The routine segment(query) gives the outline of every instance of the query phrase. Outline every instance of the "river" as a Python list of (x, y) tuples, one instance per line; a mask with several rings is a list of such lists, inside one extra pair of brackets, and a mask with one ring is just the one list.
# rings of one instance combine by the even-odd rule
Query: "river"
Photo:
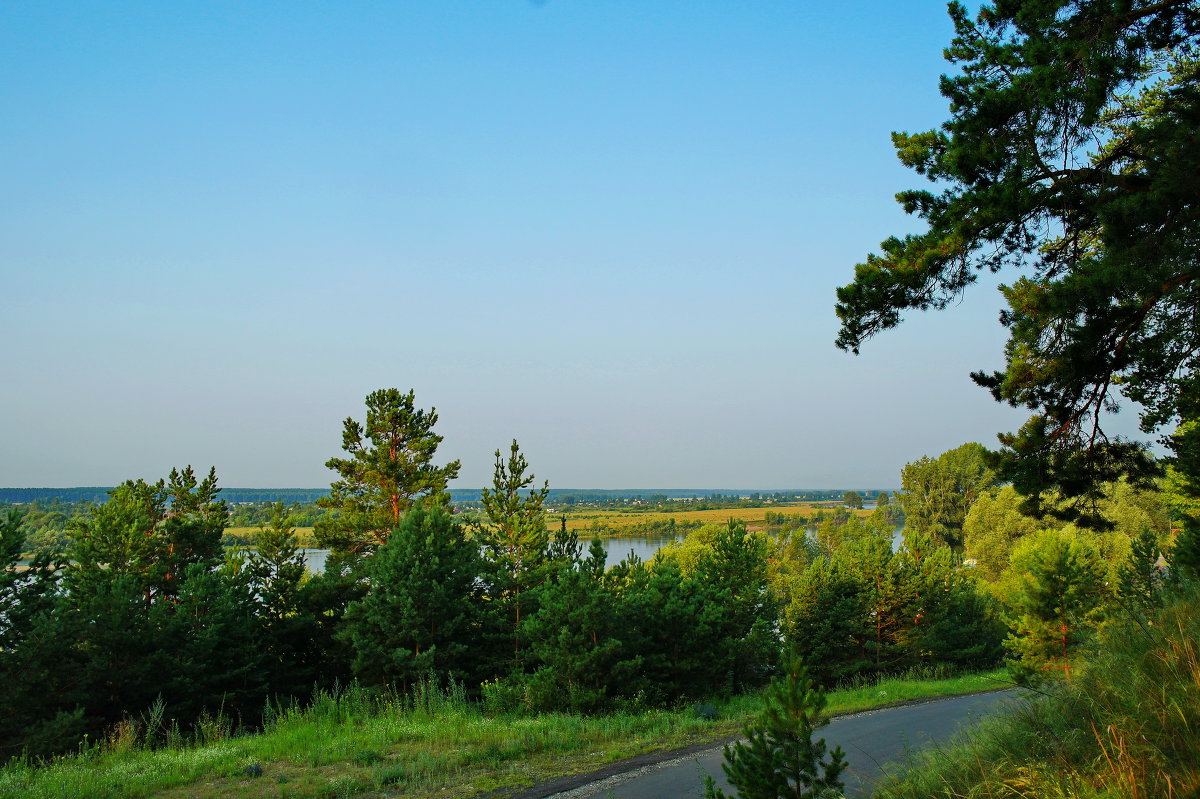
[[(681, 540), (681, 536), (657, 536), (655, 537), (620, 537), (600, 539), (606, 553), (606, 566), (611, 567), (629, 555), (631, 551), (644, 562), (650, 560), (658, 550), (670, 543)], [(317, 573), (322, 572), (329, 550), (319, 549), (309, 549), (304, 551), (306, 565), (310, 572)], [(898, 550), (903, 541), (903, 526), (898, 526), (893, 535), (893, 550)], [(585, 555), (590, 541), (580, 541)]]
[[(680, 537), (661, 536), (657, 537), (624, 537), (601, 539), (606, 555), (606, 566), (611, 567), (629, 555), (631, 551), (644, 561), (650, 560), (658, 550), (670, 543), (680, 540)], [(306, 549), (304, 553), (306, 567), (313, 573), (321, 573), (330, 550), (320, 549)], [(591, 541), (581, 541), (585, 557)]]

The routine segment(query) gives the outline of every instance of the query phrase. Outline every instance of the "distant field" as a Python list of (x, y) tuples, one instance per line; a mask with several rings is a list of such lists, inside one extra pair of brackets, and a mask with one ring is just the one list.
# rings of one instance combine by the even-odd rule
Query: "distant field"
[[(760, 527), (765, 525), (766, 513), (813, 515), (819, 510), (830, 510), (841, 503), (813, 503), (775, 504), (761, 507), (712, 509), (705, 510), (653, 511), (642, 512), (595, 509), (584, 509), (551, 515), (551, 527), (557, 528), (559, 516), (566, 516), (568, 530), (584, 531), (596, 524), (618, 529), (649, 523), (675, 520), (677, 524), (685, 522), (724, 523), (732, 519), (742, 521), (749, 527)], [(859, 516), (870, 515), (870, 510), (850, 511)]]
[[(548, 527), (553, 531), (559, 530), (560, 517), (566, 517), (568, 531), (586, 532), (596, 525), (619, 531), (650, 523), (661, 523), (675, 520), (676, 524), (691, 522), (723, 524), (731, 519), (741, 521), (751, 528), (765, 526), (766, 513), (799, 514), (812, 517), (819, 510), (831, 511), (842, 503), (821, 502), (817, 503), (773, 504), (759, 507), (668, 511), (613, 510), (588, 508), (548, 514)], [(297, 539), (302, 547), (312, 548), (316, 546), (312, 536), (312, 527), (296, 528)], [(231, 527), (227, 532), (231, 535), (252, 539), (258, 532), (258, 527)], [(870, 509), (850, 512), (861, 517), (871, 514)]]
[[(303, 548), (315, 548), (316, 546), (313, 536), (313, 528), (309, 527), (294, 528), (298, 543)], [(235, 536), (249, 540), (253, 540), (259, 531), (259, 527), (231, 527), (226, 529), (226, 534), (230, 536)]]

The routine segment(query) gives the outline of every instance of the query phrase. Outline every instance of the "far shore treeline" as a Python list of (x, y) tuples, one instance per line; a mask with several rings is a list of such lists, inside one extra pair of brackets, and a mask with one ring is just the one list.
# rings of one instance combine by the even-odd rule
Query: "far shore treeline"
[[(547, 505), (564, 504), (630, 502), (658, 503), (671, 500), (726, 502), (744, 499), (749, 502), (842, 501), (846, 489), (749, 490), (745, 489), (550, 489), (546, 496)], [(21, 504), (34, 502), (85, 503), (101, 503), (107, 500), (115, 487), (66, 487), (18, 488), (0, 487), (0, 503)], [(330, 494), (329, 488), (221, 488), (221, 498), (228, 503), (311, 503)], [(447, 489), (453, 503), (478, 503), (481, 497), (481, 489), (453, 489)], [(871, 499), (881, 491), (892, 491), (888, 489), (852, 489)]]
[[(641, 710), (755, 690), (776, 674), (784, 651), (795, 651), (824, 686), (922, 667), (950, 671), (993, 667), (1007, 657), (1019, 675), (1066, 673), (1118, 607), (1153, 602), (1169, 571), (1173, 526), (1189, 508), (1167, 482), (1158, 491), (1111, 483), (1096, 510), (1106, 523), (1090, 528), (1020, 514), (1021, 497), (995, 476), (986, 449), (973, 443), (905, 466), (899, 492), (739, 493), (696, 498), (723, 507), (801, 498), (837, 506), (808, 516), (783, 503), (753, 529), (741, 522), (687, 524), (685, 537), (644, 563), (633, 556), (609, 568), (600, 541), (582, 544), (562, 513), (550, 514), (551, 488), (537, 484), (516, 442), (496, 453), (492, 486), (470, 495), (475, 506), (464, 511), (446, 485), (458, 475), (459, 462), (439, 463), (436, 411), (418, 408), (414, 393), (385, 388), (367, 396), (365, 420), (343, 422), (344, 453), (325, 464), (338, 475), (328, 491), (276, 498), (253, 537), (253, 547), (223, 546), (240, 494), (221, 490), (215, 470), (176, 469), (160, 481), (129, 480), (65, 519), (62, 534), (41, 536), (32, 562), (23, 563), (33, 505), (12, 505), (0, 514), (0, 718), (0, 758), (49, 756), (136, 724), (145, 740), (169, 742), (213, 728), (254, 730), (279, 708), (357, 682), (366, 689), (407, 693), (420, 683), (452, 684), (496, 712)], [(331, 552), (322, 574), (307, 572), (296, 534), (296, 509), (312, 506), (312, 540)], [(579, 503), (591, 493), (617, 503), (680, 505), (662, 492), (561, 492)], [(897, 520), (907, 520), (902, 546), (892, 545)]]

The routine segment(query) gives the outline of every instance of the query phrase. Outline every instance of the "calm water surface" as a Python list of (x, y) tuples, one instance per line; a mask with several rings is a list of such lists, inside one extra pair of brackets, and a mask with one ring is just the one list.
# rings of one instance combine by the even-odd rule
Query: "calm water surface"
[[(649, 561), (658, 550), (670, 543), (680, 540), (680, 537), (629, 537), (602, 539), (602, 544), (606, 553), (606, 566), (612, 566), (628, 556), (631, 551), (644, 561)], [(320, 549), (306, 549), (304, 553), (306, 566), (312, 573), (321, 573), (330, 550)], [(584, 539), (581, 543), (585, 557), (590, 541)]]
[[(606, 566), (611, 567), (625, 558), (632, 552), (643, 561), (649, 561), (658, 550), (671, 543), (681, 540), (681, 536), (661, 536), (657, 537), (626, 537), (601, 539), (606, 555)], [(306, 566), (313, 573), (322, 573), (329, 550), (319, 549), (304, 550)], [(896, 528), (893, 537), (893, 549), (897, 550), (903, 542), (903, 526)], [(582, 549), (585, 556), (591, 541), (581, 540)]]

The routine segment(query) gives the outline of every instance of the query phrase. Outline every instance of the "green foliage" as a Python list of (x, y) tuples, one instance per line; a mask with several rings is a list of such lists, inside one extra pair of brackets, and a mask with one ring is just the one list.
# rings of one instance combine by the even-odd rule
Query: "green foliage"
[(906, 517), (906, 535), (919, 534), (928, 535), (958, 552), (962, 552), (964, 540), (963, 526), (968, 513), (975, 501), (996, 484), (996, 475), (987, 465), (988, 451), (978, 443), (968, 443), (942, 454), (935, 459), (926, 456), (905, 466), (901, 474), (904, 493), (898, 496)]
[(274, 504), (269, 522), (261, 525), (256, 538), (256, 547), (247, 554), (247, 568), (252, 577), (263, 615), (272, 620), (283, 620), (294, 614), (298, 606), (298, 594), (306, 574), (303, 552), (299, 549), (290, 518), (283, 503)]
[[(826, 759), (826, 745), (824, 739), (813, 740), (813, 731), (829, 722), (823, 714), (827, 701), (824, 691), (816, 685), (798, 657), (790, 655), (783, 678), (772, 683), (765, 694), (766, 705), (761, 715), (743, 729), (746, 741), (725, 747), (724, 773), (740, 799), (799, 799), (840, 796), (843, 788), (840, 776), (846, 766), (843, 750), (837, 746)], [(711, 777), (706, 777), (705, 794), (707, 799), (729, 799), (728, 795), (716, 787)]]
[(469, 653), (479, 612), (481, 564), (477, 547), (447, 511), (438, 507), (428, 510), (418, 506), (408, 513), (367, 564), (368, 589), (366, 595), (348, 605), (339, 638), (352, 647), (354, 674), (369, 684), (399, 683), (406, 688), (427, 672), (459, 680), (469, 675)]
[(1026, 679), (1056, 671), (1070, 677), (1072, 660), (1076, 658), (1078, 648), (1093, 638), (1103, 610), (1105, 569), (1094, 548), (1085, 541), (1064, 531), (1047, 530), (1022, 542), (1013, 553), (1011, 566), (1017, 587), (1009, 594), (1008, 601), (1014, 611), (1013, 632), (1006, 643), (1019, 658), (1014, 665), (1019, 676)]
[(221, 711), (249, 720), (261, 709), (268, 685), (251, 583), (238, 568), (221, 566), (220, 541), (228, 511), (217, 497), (216, 474), (199, 481), (188, 467), (155, 484), (132, 480), (114, 489), (108, 502), (71, 521), (71, 562), (39, 558), (30, 570), (19, 573), (15, 605), (2, 615), (19, 625), (20, 635), (0, 643), (0, 710), (24, 739), (0, 741), (6, 755), (19, 745), (30, 755), (43, 756), (74, 748), (85, 734), (96, 740), (108, 727), (158, 703), (184, 726)]
[(787, 640), (811, 667), (813, 674), (824, 684), (835, 684), (870, 668), (872, 664), (865, 651), (868, 597), (855, 573), (841, 562), (822, 557), (813, 561), (800, 576), (783, 615), (783, 629)]
[(1147, 619), (1131, 619), (1106, 626), (1097, 646), (1071, 684), (1061, 683), (1013, 708), (1011, 712), (985, 720), (954, 743), (922, 753), (902, 771), (885, 780), (874, 794), (881, 799), (921, 799), (932, 796), (982, 796), (1067, 797), (1074, 799), (1193, 796), (1200, 792), (1200, 660), (1195, 642), (1200, 641), (1200, 600), (1193, 585), (1167, 598), (1164, 608), (1151, 610)]
[(862, 509), (863, 505), (863, 499), (861, 495), (854, 491), (847, 491), (843, 496), (843, 503), (847, 508), (854, 509)]
[(944, 308), (974, 281), (976, 270), (1023, 272), (1002, 289), (1009, 306), (1000, 319), (1009, 332), (1004, 370), (972, 376), (998, 400), (1029, 408), (1034, 415), (1018, 433), (1003, 435), (1002, 471), (1037, 512), (1036, 497), (1053, 488), (1061, 502), (1052, 512), (1089, 526), (1101, 522), (1088, 506), (1101, 485), (1125, 475), (1142, 484), (1156, 472), (1143, 447), (1105, 434), (1106, 416), (1121, 396), (1137, 403), (1143, 432), (1167, 429), (1176, 421), (1200, 418), (1200, 329), (1194, 312), (1200, 301), (1196, 254), (1200, 249), (1196, 176), (1200, 174), (1200, 139), (1195, 134), (1200, 98), (1200, 10), (1189, 0), (1103, 2), (1004, 0), (981, 7), (974, 21), (959, 2), (949, 6), (956, 33), (945, 54), (959, 69), (940, 83), (952, 111), (940, 130), (892, 134), (900, 161), (937, 185), (896, 195), (903, 208), (928, 222), (927, 232), (883, 241), (882, 251), (856, 267), (854, 282), (838, 290), (839, 347), (855, 351), (874, 333), (896, 326), (907, 309)]
[(529, 465), (514, 439), (506, 462), (496, 450), (493, 488), (480, 491), (486, 522), (477, 527), (476, 533), (489, 566), (491, 583), (489, 597), (493, 604), (493, 613), (506, 618), (513, 662), (519, 661), (521, 647), (520, 628), (522, 617), (536, 610), (531, 589), (545, 579), (550, 539), (544, 502), (549, 490), (548, 482), (543, 488), (530, 490), (535, 480), (534, 475), (526, 473)]
[(402, 395), (397, 388), (375, 390), (366, 397), (367, 414), (364, 425), (348, 417), (343, 424), (343, 448), (350, 456), (346, 458), (331, 458), (325, 465), (340, 474), (340, 479), (331, 484), (330, 496), (317, 499), (317, 505), (337, 511), (335, 518), (321, 520), (313, 530), (319, 544), (342, 554), (365, 555), (385, 543), (391, 531), (413, 506), (435, 507), (448, 505), (447, 482), (457, 477), (460, 465), (458, 460), (439, 467), (432, 463), (443, 437), (432, 432), (438, 418), (435, 408), (428, 411), (416, 408), (414, 391)]
[(976, 561), (976, 568), (981, 578), (994, 583), (1007, 568), (1013, 548), (1019, 540), (1038, 531), (1046, 526), (1045, 522), (1022, 513), (1020, 509), (1023, 499), (1010, 484), (982, 494), (971, 507), (963, 523), (965, 556)]
[(36, 758), (75, 746), (87, 727), (72, 671), (77, 662), (70, 645), (77, 618), (64, 612), (60, 599), (62, 559), (44, 551), (24, 570), (17, 569), (25, 534), (22, 528), (23, 514), (13, 508), (0, 515), (0, 717), (6, 721), (0, 727), (0, 763), (23, 752)]
[(743, 523), (732, 521), (715, 537), (711, 550), (701, 557), (696, 570), (696, 579), (715, 593), (716, 604), (721, 608), (723, 621), (722, 640), (709, 656), (726, 668), (731, 689), (742, 689), (762, 683), (778, 659), (778, 645), (775, 631), (778, 614), (777, 602), (767, 583), (768, 565), (771, 547), (765, 536), (748, 531)]
[(845, 536), (828, 556), (816, 557), (788, 586), (782, 628), (788, 642), (804, 657), (815, 677), (825, 684), (834, 684), (865, 673), (890, 673), (924, 664), (943, 663), (958, 668), (990, 667), (1000, 660), (1003, 632), (994, 603), (979, 590), (948, 547), (935, 545), (930, 537), (914, 533), (899, 551), (892, 551), (890, 531), (863, 526)]
[(221, 560), (221, 537), (228, 522), (228, 510), (224, 502), (217, 499), (218, 489), (215, 468), (202, 480), (197, 479), (189, 465), (181, 471), (173, 468), (168, 479), (150, 485), (140, 479), (123, 483), (111, 492), (109, 500), (71, 523), (68, 529), (70, 557), (75, 563), (71, 579), (73, 593), (86, 592), (92, 584), (105, 582), (121, 577), (127, 578), (144, 594), (147, 605), (169, 599), (176, 594), (183, 574), (191, 564), (213, 569)]
[(283, 502), (274, 503), (269, 520), (261, 525), (256, 538), (257, 546), (246, 554), (245, 570), (256, 605), (266, 655), (269, 661), (271, 692), (277, 696), (302, 696), (316, 684), (323, 684), (345, 676), (339, 668), (339, 659), (324, 656), (331, 624), (322, 623), (320, 603), (329, 584), (326, 579), (311, 581), (305, 565), (303, 552), (298, 548), (291, 516)]
[(1161, 567), (1161, 557), (1157, 537), (1153, 531), (1146, 529), (1133, 541), (1129, 558), (1120, 568), (1118, 574), (1117, 596), (1124, 608), (1144, 611), (1160, 604), (1161, 596), (1165, 581), (1165, 576)]
[(560, 708), (592, 713), (606, 707), (611, 699), (610, 690), (632, 675), (631, 664), (624, 662), (624, 648), (620, 637), (624, 631), (624, 624), (610, 584), (605, 579), (605, 553), (598, 539), (593, 541), (586, 559), (576, 561), (558, 570), (538, 593), (538, 611), (527, 618), (521, 632), (529, 642), (537, 666), (527, 682), (531, 709)]

